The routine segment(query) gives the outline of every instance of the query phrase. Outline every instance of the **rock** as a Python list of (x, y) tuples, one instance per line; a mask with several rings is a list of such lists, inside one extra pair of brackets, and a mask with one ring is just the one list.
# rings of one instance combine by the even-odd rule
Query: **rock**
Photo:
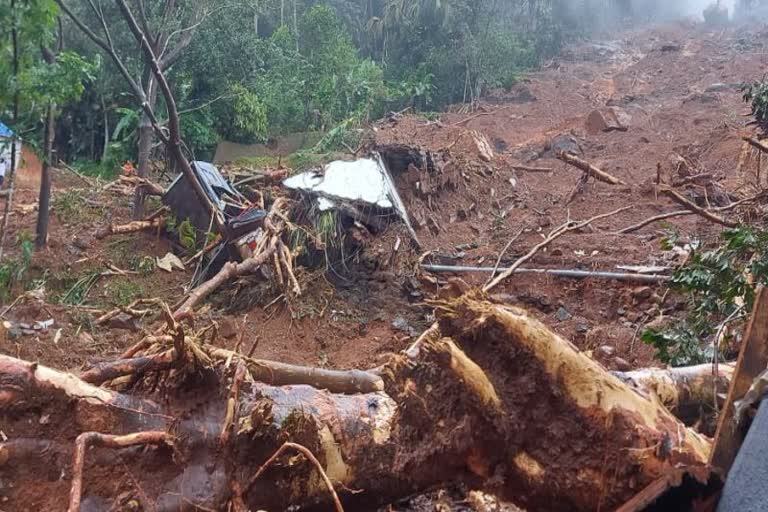
[(590, 329), (588, 324), (584, 322), (581, 322), (576, 325), (576, 332), (579, 334), (586, 334)]
[(648, 286), (644, 286), (636, 288), (632, 291), (632, 296), (634, 300), (641, 301), (648, 300), (653, 294), (652, 288)]
[(591, 135), (595, 135), (601, 132), (605, 132), (620, 131), (624, 132), (628, 130), (631, 122), (631, 115), (618, 107), (609, 107), (594, 110), (587, 116), (586, 125), (587, 132)]
[(564, 135), (559, 135), (550, 140), (546, 145), (542, 156), (549, 157), (555, 157), (559, 152), (563, 151), (577, 155), (583, 155), (583, 150), (578, 140), (572, 135), (562, 134)]
[(623, 316), (626, 315), (627, 312), (625, 308), (624, 307), (620, 307), (619, 309), (618, 307), (617, 313), (619, 316)]
[(108, 326), (113, 329), (128, 330), (134, 332), (138, 332), (139, 328), (138, 324), (135, 318), (131, 315), (125, 313), (121, 313), (113, 318), (108, 322)]
[(571, 319), (572, 317), (571, 313), (566, 309), (564, 307), (560, 307), (556, 313), (556, 317), (558, 321), (563, 322)]
[(715, 83), (706, 88), (705, 91), (707, 93), (719, 92), (723, 92), (727, 91), (732, 88), (731, 87), (730, 85), (723, 83)]
[(227, 318), (219, 322), (219, 334), (226, 339), (230, 339), (234, 337), (238, 334), (238, 329), (232, 320)]
[(518, 84), (511, 89), (506, 99), (508, 102), (518, 104), (528, 103), (537, 101), (537, 98), (531, 91), (528, 87), (522, 84)]
[(670, 43), (672, 44), (666, 44), (661, 46), (660, 51), (665, 53), (670, 52), (677, 52), (681, 50), (681, 46), (678, 44)]
[(598, 354), (606, 358), (609, 358), (614, 356), (616, 352), (616, 348), (608, 345), (603, 345), (598, 348), (597, 351)]
[(398, 330), (408, 334), (409, 336), (414, 337), (418, 335), (418, 331), (412, 327), (405, 318), (401, 315), (397, 315), (393, 321), (392, 319), (392, 327)]
[(79, 236), (74, 239), (72, 245), (78, 249), (82, 250), (86, 250), (90, 247), (92, 242), (92, 238), (86, 237), (81, 237)]
[(616, 370), (626, 372), (626, 371), (630, 371), (633, 369), (629, 362), (619, 357), (615, 357), (613, 361)]
[(709, 93), (695, 93), (690, 95), (682, 101), (685, 104), (690, 103), (694, 103), (707, 104), (716, 103), (720, 101), (718, 97), (713, 94)]

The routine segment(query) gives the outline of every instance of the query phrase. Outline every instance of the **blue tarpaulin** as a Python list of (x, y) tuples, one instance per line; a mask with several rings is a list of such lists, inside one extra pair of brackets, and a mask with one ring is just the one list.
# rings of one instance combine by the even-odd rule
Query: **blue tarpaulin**
[(4, 123), (0, 122), (0, 137), (10, 137), (14, 134), (13, 133)]

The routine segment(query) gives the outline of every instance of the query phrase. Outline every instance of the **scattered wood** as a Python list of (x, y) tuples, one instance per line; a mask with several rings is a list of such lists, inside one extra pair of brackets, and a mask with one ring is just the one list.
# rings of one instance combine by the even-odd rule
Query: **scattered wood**
[(458, 126), (463, 125), (473, 120), (483, 116), (495, 115), (496, 114), (512, 107), (512, 105), (510, 105), (488, 112), (481, 112), (473, 115), (462, 120), (452, 124), (451, 126)]
[(523, 172), (540, 173), (550, 173), (554, 172), (554, 168), (544, 167), (539, 167), (520, 165), (512, 165), (512, 169)]
[[(691, 210), (670, 212), (652, 217), (641, 222), (618, 231), (616, 234), (628, 234), (639, 230), (646, 226), (661, 220), (686, 215), (692, 215), (697, 213)], [(730, 211), (735, 209), (745, 204), (753, 202), (764, 198), (768, 195), (768, 191), (763, 191), (756, 195), (736, 201), (726, 206), (713, 209), (708, 211), (719, 213)]]
[(598, 215), (582, 222), (576, 222), (570, 221), (552, 231), (546, 239), (534, 247), (526, 254), (517, 260), (514, 264), (493, 280), (482, 288), (484, 292), (488, 292), (505, 280), (510, 277), (525, 263), (531, 259), (542, 249), (546, 247), (558, 238), (570, 232), (577, 231), (586, 227), (596, 221), (613, 216), (633, 208), (635, 206), (629, 206), (604, 214)]
[(678, 188), (685, 185), (693, 183), (697, 184), (702, 185), (711, 180), (715, 178), (713, 173), (700, 173), (694, 175), (688, 176), (674, 181), (672, 185), (673, 187)]
[(662, 220), (682, 216), (691, 215), (695, 213), (687, 209), (682, 211), (670, 212), (654, 216), (638, 223), (618, 231), (616, 234), (627, 234), (635, 232), (649, 225)]
[(750, 137), (746, 136), (741, 138), (750, 145), (764, 153), (768, 153), (768, 145), (763, 143), (755, 137)]
[(281, 286), (290, 286), (293, 295), (300, 295), (301, 289), (293, 269), (293, 255), (281, 239), (283, 232), (287, 227), (287, 217), (283, 210), (287, 209), (288, 201), (284, 198), (279, 198), (272, 206), (270, 212), (264, 220), (264, 234), (253, 252), (253, 256), (240, 263), (227, 262), (214, 277), (192, 290), (174, 314), (177, 320), (189, 318), (193, 315), (193, 309), (230, 279), (253, 273), (263, 265), (272, 262), (277, 276)]
[(692, 212), (712, 222), (731, 228), (737, 227), (739, 224), (736, 222), (727, 220), (712, 212), (698, 206), (673, 189), (667, 188), (663, 188), (661, 191), (675, 202), (691, 211)]
[(557, 158), (568, 164), (581, 170), (588, 175), (602, 182), (614, 185), (625, 185), (626, 183), (619, 179), (603, 171), (586, 161), (572, 154), (565, 151), (561, 151), (557, 153)]
[(133, 221), (129, 223), (121, 225), (109, 225), (97, 231), (95, 235), (96, 239), (103, 239), (110, 235), (134, 233), (151, 229), (158, 230), (164, 226), (164, 218), (157, 218), (152, 220)]
[(159, 305), (161, 301), (158, 299), (138, 299), (126, 306), (120, 306), (104, 314), (95, 320), (94, 325), (104, 325), (114, 318), (124, 313), (136, 317), (142, 317), (152, 313), (152, 310), (146, 309), (139, 310), (135, 308), (142, 306)]

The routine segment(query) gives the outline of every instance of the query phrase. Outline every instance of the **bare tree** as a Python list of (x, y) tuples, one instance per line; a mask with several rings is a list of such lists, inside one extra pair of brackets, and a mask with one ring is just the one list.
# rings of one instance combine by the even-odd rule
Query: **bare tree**
[[(164, 0), (160, 13), (153, 13), (145, 1), (139, 0), (134, 2), (141, 30), (157, 60), (160, 71), (166, 73), (181, 57), (192, 41), (196, 29), (208, 14), (208, 1), (198, 1), (179, 6), (175, 0)], [(138, 160), (137, 172), (140, 177), (147, 177), (154, 139), (154, 132), (151, 120), (144, 111), (139, 125)], [(142, 85), (147, 94), (147, 100), (151, 109), (156, 107), (158, 92), (158, 83), (148, 63), (145, 60)], [(134, 204), (134, 218), (141, 218), (144, 213), (144, 189), (137, 188)]]
[[(166, 146), (171, 157), (189, 181), (200, 201), (212, 217), (216, 227), (223, 234), (227, 234), (223, 216), (212, 204), (193, 170), (190, 162), (182, 147), (179, 113), (173, 93), (164, 72), (176, 61), (191, 41), (194, 30), (211, 11), (203, 9), (194, 16), (195, 22), (180, 29), (162, 33), (162, 37), (150, 34), (150, 21), (143, 0), (136, 0), (134, 4), (139, 14), (138, 19), (125, 0), (115, 0), (115, 4), (135, 39), (140, 44), (146, 77), (136, 80), (115, 48), (106, 17), (101, 5), (93, 0), (87, 0), (99, 23), (102, 36), (89, 26), (62, 0), (55, 1), (80, 30), (109, 56), (140, 102), (144, 118), (158, 139)], [(168, 119), (167, 130), (161, 126), (155, 113), (158, 90), (164, 99)], [(165, 8), (161, 16), (167, 21), (178, 15), (179, 8), (174, 0), (164, 0)], [(137, 198), (137, 204), (143, 204), (143, 195)], [(152, 141), (150, 137), (148, 144), (146, 151), (151, 149)], [(204, 1), (195, 5), (207, 5)], [(178, 37), (178, 42), (171, 44)]]

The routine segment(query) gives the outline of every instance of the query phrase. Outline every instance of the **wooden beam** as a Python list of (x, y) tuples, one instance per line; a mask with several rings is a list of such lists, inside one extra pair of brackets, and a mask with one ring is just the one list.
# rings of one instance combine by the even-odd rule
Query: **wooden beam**
[(754, 309), (739, 354), (734, 375), (732, 379), (725, 405), (720, 417), (710, 460), (710, 464), (722, 472), (723, 478), (727, 475), (743, 441), (745, 432), (734, 424), (734, 403), (743, 398), (757, 376), (768, 367), (768, 291), (761, 287), (756, 294)]

